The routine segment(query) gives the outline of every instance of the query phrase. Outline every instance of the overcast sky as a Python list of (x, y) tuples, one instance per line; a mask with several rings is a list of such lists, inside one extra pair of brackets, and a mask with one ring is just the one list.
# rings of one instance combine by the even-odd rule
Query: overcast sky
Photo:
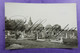
[[(53, 25), (58, 24), (62, 26), (63, 29), (65, 26), (65, 25), (69, 24), (68, 28), (69, 26), (69, 28), (76, 27), (77, 27), (77, 23), (76, 8), (76, 4), (74, 3), (60, 3), (50, 4), (46, 3), (48, 4), (33, 3), (5, 3), (5, 15), (7, 18), (16, 19), (23, 19), (24, 20), (23, 16), (27, 18), (24, 19), (27, 19), (27, 22), (31, 16), (32, 21), (34, 22), (40, 19), (43, 20), (43, 19), (47, 19), (47, 20), (43, 25), (45, 26), (49, 24)], [(19, 15), (21, 16), (18, 16)]]

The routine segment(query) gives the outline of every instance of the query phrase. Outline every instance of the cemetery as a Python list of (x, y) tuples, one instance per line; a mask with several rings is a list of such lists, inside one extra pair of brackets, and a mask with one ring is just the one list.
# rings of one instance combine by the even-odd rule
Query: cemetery
[[(77, 42), (77, 32), (76, 28), (71, 28), (73, 29), (66, 28), (68, 27), (68, 23), (66, 26), (65, 25), (63, 30), (60, 25), (56, 24), (52, 26), (53, 25), (48, 25), (44, 27), (42, 23), (45, 21), (43, 20), (39, 22), (37, 20), (34, 24), (32, 21), (30, 16), (29, 23), (28, 21), (26, 25), (25, 23), (26, 21), (25, 19), (25, 22), (24, 22), (20, 20), (16, 20), (19, 22), (17, 22), (14, 20), (9, 19), (9, 21), (6, 17), (5, 20), (5, 42), (6, 44), (5, 45), (7, 49), (11, 49), (26, 48), (67, 48), (71, 47), (72, 49), (73, 45), (76, 49), (78, 43)], [(15, 48), (16, 47), (18, 48)]]

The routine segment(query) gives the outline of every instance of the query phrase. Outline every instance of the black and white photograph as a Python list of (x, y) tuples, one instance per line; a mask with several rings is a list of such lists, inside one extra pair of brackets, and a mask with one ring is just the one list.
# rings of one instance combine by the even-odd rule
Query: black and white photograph
[(78, 47), (77, 32), (77, 16), (76, 7), (76, 3), (12, 3), (6, 2), (5, 5), (5, 49), (20, 49), (35, 48), (76, 48)]

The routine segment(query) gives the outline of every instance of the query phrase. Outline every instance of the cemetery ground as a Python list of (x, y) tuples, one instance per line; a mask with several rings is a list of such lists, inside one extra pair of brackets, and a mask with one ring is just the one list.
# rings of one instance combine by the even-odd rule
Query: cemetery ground
[[(24, 39), (22, 40), (10, 39), (5, 40), (7, 41), (5, 47), (6, 45), (6, 49), (18, 49), (31, 48), (77, 48), (77, 45), (66, 45), (62, 43), (58, 43), (47, 41), (42, 41), (32, 40)], [(9, 41), (8, 42), (8, 40), (9, 40)]]

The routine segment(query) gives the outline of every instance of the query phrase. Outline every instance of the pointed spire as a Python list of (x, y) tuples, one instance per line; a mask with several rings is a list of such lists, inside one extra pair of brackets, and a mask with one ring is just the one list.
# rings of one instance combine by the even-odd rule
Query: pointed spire
[(29, 26), (32, 26), (33, 22), (32, 23), (31, 16), (28, 23)]

